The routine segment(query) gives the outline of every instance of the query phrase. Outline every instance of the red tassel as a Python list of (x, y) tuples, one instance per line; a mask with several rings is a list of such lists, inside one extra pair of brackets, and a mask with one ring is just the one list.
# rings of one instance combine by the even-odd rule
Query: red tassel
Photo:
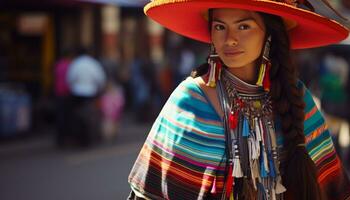
[(227, 175), (228, 176), (226, 182), (226, 197), (228, 197), (229, 198), (231, 193), (233, 190), (233, 178), (232, 173), (233, 167), (231, 162), (229, 165), (229, 171)]
[(238, 121), (238, 112), (233, 113), (231, 112), (229, 116), (229, 124), (231, 129), (235, 129), (237, 127)]
[(265, 73), (263, 81), (263, 87), (265, 91), (269, 92), (270, 90), (271, 83), (270, 82), (270, 72), (271, 64), (272, 63), (268, 62), (267, 61)]

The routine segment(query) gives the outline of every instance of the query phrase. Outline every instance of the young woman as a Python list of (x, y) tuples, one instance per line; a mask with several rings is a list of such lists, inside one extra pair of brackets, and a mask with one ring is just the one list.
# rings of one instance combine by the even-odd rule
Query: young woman
[(195, 39), (211, 43), (211, 51), (207, 63), (194, 70), (191, 76), (178, 86), (165, 105), (154, 124), (129, 176), (129, 180), (132, 190), (129, 199), (231, 199), (295, 199), (302, 200), (335, 199), (350, 199), (350, 187), (348, 179), (337, 156), (323, 118), (315, 105), (309, 92), (297, 78), (290, 56), (290, 49), (313, 47), (334, 43), (343, 39), (348, 35), (348, 30), (338, 23), (303, 8), (310, 5), (306, 1), (240, 0), (154, 0), (145, 7), (146, 14), (170, 29)]

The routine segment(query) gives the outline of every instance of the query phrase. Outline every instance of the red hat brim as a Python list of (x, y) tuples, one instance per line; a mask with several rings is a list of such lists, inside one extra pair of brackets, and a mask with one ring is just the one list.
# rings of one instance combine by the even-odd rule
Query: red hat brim
[(287, 20), (296, 22), (296, 26), (289, 30), (289, 34), (292, 48), (297, 49), (317, 47), (337, 43), (346, 38), (350, 31), (337, 22), (310, 11), (303, 9), (284, 3), (276, 2), (269, 0), (182, 0), (154, 0), (145, 6), (144, 10), (147, 16), (169, 29), (180, 34), (196, 40), (208, 43), (211, 41), (208, 27), (208, 23), (204, 16), (209, 8), (234, 8), (262, 12), (277, 15)]

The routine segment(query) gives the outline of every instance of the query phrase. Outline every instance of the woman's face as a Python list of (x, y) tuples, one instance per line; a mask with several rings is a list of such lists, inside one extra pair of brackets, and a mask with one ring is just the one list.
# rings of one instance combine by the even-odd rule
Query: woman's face
[(212, 15), (211, 36), (212, 42), (219, 56), (226, 66), (230, 68), (251, 67), (255, 67), (256, 62), (260, 55), (263, 47), (265, 36), (265, 25), (261, 16), (255, 12), (237, 9), (214, 9)]

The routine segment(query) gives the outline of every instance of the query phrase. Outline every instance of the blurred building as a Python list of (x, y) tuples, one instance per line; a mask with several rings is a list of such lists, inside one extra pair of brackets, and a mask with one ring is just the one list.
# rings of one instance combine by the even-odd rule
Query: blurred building
[(59, 57), (61, 52), (65, 49), (72, 49), (81, 46), (92, 48), (94, 54), (98, 57), (104, 55), (117, 54), (118, 44), (118, 37), (120, 14), (120, 10), (117, 6), (110, 7), (99, 4), (95, 4), (78, 1), (45, 0), (41, 1), (37, 0), (24, 1), (17, 0), (13, 1), (0, 1), (0, 33), (1, 65), (1, 81), (8, 81), (21, 82), (26, 84), (31, 92), (35, 97), (44, 94), (49, 94), (52, 83), (52, 67), (55, 60)]
[[(43, 116), (40, 111), (50, 109), (50, 100), (53, 95), (53, 70), (54, 64), (60, 57), (62, 53), (68, 49), (72, 50), (82, 46), (90, 48), (94, 56), (106, 64), (110, 69), (106, 69), (111, 77), (127, 77), (129, 72), (127, 65), (122, 64), (133, 59), (139, 52), (147, 54), (148, 50), (148, 32), (147, 25), (142, 29), (142, 24), (147, 23), (142, 11), (143, 1), (119, 1), (112, 4), (106, 4), (97, 1), (53, 0), (10, 0), (0, 1), (0, 96), (7, 96), (3, 91), (11, 91), (19, 94), (24, 94), (29, 101), (28, 105), (30, 112), (30, 119), (33, 115), (34, 120), (27, 119), (31, 122)], [(9, 117), (9, 113), (15, 112), (19, 109), (1, 109), (9, 106), (5, 103), (10, 101), (0, 97), (0, 124), (6, 123), (14, 123), (18, 117)], [(136, 42), (145, 41), (136, 48)], [(0, 126), (0, 139), (2, 130)], [(13, 97), (17, 98), (15, 93)]]

